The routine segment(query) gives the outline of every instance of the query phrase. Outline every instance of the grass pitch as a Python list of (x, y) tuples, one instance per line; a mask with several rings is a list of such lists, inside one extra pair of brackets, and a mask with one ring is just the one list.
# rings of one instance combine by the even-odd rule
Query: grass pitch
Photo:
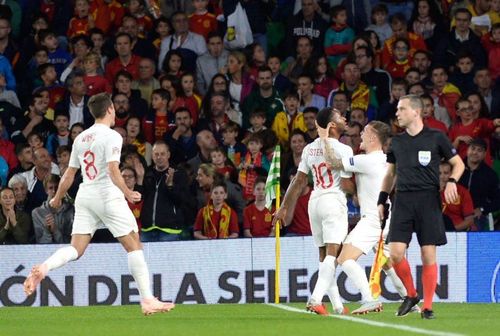
[[(419, 314), (413, 313), (401, 319), (393, 316), (399, 304), (384, 304), (384, 311), (357, 317), (350, 315), (347, 319), (320, 316), (302, 313), (305, 304), (296, 304), (282, 305), (298, 311), (288, 311), (270, 305), (260, 304), (226, 305), (177, 305), (173, 312), (145, 317), (141, 314), (139, 306), (48, 307), (32, 307), (0, 308), (0, 336), (13, 335), (17, 336), (26, 335), (92, 335), (121, 336), (134, 335), (138, 336), (155, 335), (280, 335), (398, 335), (426, 335), (447, 336), (470, 335), (500, 335), (500, 304), (447, 304), (441, 303), (434, 306), (437, 320), (422, 320)], [(350, 310), (357, 308), (357, 304), (347, 304)], [(374, 321), (374, 325), (369, 325), (370, 321)]]

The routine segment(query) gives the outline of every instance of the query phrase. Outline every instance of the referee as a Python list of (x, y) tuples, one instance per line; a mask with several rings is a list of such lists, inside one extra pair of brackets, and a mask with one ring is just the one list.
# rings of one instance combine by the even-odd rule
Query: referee
[(414, 284), (409, 264), (405, 257), (406, 250), (411, 240), (413, 231), (417, 234), (423, 265), (422, 281), (423, 285), (424, 299), (421, 315), (423, 319), (433, 319), (432, 302), (437, 283), (436, 246), (446, 244), (445, 226), (442, 219), (441, 208), (439, 174), (439, 166), (441, 159), (447, 160), (452, 166), (452, 171), (444, 192), (447, 203), (453, 203), (458, 197), (456, 185), (464, 170), (464, 164), (449, 140), (443, 132), (425, 127), (421, 115), (423, 107), (422, 99), (415, 95), (408, 95), (400, 98), (397, 108), (396, 116), (399, 124), (406, 131), (394, 137), (387, 155), (388, 168), (382, 186), (378, 202), (378, 207), (381, 218), (384, 218), (383, 209), (396, 178), (396, 191), (388, 237), (390, 245), (390, 256), (397, 274), (407, 289), (407, 296), (397, 311), (397, 316), (405, 316), (420, 302)]

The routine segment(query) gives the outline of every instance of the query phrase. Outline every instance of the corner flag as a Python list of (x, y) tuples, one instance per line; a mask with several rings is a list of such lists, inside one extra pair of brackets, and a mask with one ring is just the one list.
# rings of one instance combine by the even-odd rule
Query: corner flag
[[(265, 202), (266, 202), (265, 206), (271, 211), (272, 207), (272, 201), (277, 198), (277, 190), (279, 190), (280, 184), (280, 147), (278, 144), (275, 148), (268, 175), (266, 180), (265, 191)], [(277, 208), (280, 206), (278, 205), (275, 207)]]
[[(266, 207), (272, 212), (272, 203), (275, 198), (276, 200), (276, 209), (279, 209), (280, 205), (280, 147), (278, 144), (275, 148), (269, 171), (266, 181), (265, 190), (265, 195)], [(275, 304), (278, 304), (280, 299), (280, 227), (281, 223), (277, 222), (275, 226), (275, 260), (276, 264), (275, 273)]]

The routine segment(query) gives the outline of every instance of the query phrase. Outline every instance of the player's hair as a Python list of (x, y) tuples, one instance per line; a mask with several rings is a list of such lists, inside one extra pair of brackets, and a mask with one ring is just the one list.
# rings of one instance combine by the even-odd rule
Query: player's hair
[(423, 104), (422, 100), (419, 96), (410, 94), (411, 95), (407, 95), (400, 97), (400, 101), (404, 99), (410, 100), (409, 101), (410, 105), (412, 109), (421, 111), (423, 108)]
[(52, 174), (50, 174), (46, 176), (43, 181), (43, 185), (44, 189), (47, 189), (48, 184), (50, 183), (58, 185), (60, 180), (60, 178), (58, 175)]
[(105, 116), (107, 111), (113, 104), (110, 95), (104, 92), (105, 93), (99, 93), (94, 95), (89, 99), (88, 103), (88, 107), (90, 112), (95, 119), (101, 119)]
[(334, 113), (339, 113), (341, 112), (336, 109), (328, 107), (322, 109), (317, 113), (316, 120), (319, 126), (323, 128), (327, 128), (328, 123), (332, 121), (333, 119)]
[(391, 129), (389, 125), (383, 122), (374, 120), (368, 123), (369, 126), (374, 130), (376, 134), (378, 139), (382, 145), (384, 145), (391, 135)]

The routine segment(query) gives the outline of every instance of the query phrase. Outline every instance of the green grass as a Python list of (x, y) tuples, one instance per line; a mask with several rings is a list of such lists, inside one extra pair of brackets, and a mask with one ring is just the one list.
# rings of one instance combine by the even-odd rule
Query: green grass
[[(117, 335), (121, 336), (172, 335), (284, 335), (395, 335), (399, 336), (423, 334), (383, 327), (379, 327), (333, 318), (286, 311), (264, 304), (247, 304), (243, 305), (178, 305), (173, 312), (145, 317), (141, 315), (139, 306), (52, 307), (32, 308), (33, 307), (0, 308), (0, 336), (15, 335), (48, 335), (52, 336), (65, 335)], [(470, 335), (499, 335), (500, 325), (500, 304), (435, 304), (436, 320), (421, 320), (420, 315), (414, 313), (402, 319), (393, 316), (398, 304), (385, 304), (383, 312), (366, 315), (358, 318), (398, 325), (403, 325), (431, 331), (437, 331)], [(292, 304), (291, 307), (304, 308), (304, 304)], [(356, 304), (347, 304), (351, 310), (357, 308)]]

